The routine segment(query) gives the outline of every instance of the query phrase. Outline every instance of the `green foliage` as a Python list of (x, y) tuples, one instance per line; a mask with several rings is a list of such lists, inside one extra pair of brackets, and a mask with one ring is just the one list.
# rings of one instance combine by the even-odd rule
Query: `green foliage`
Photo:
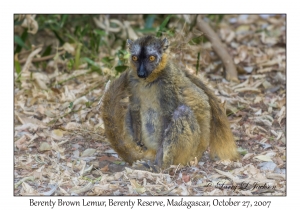
[(119, 63), (117, 64), (122, 65), (128, 60), (128, 59), (130, 55), (129, 52), (128, 52), (125, 50), (120, 50), (115, 54), (117, 55), (119, 59)]
[(82, 176), (81, 178), (84, 180), (88, 181), (94, 184), (94, 183), (99, 182), (102, 178), (102, 176), (101, 176), (97, 178), (93, 179), (87, 176)]
[(85, 104), (87, 108), (91, 108), (92, 102), (90, 101), (86, 102)]
[(173, 15), (168, 15), (164, 20), (160, 26), (159, 25), (159, 29), (156, 35), (157, 37), (161, 37), (163, 33), (164, 32), (168, 31), (167, 27), (166, 27), (169, 21), (172, 16)]
[(117, 55), (119, 59), (118, 64), (115, 68), (115, 70), (119, 73), (120, 73), (126, 70), (128, 67), (129, 66), (125, 65), (127, 62), (130, 55), (129, 52), (128, 52), (125, 50), (120, 50), (115, 54)]
[(127, 164), (123, 161), (115, 161), (112, 163), (119, 165), (124, 165)]
[(146, 18), (145, 23), (145, 27), (143, 28), (148, 29), (153, 28), (153, 24), (155, 19), (157, 15), (147, 15)]
[(101, 38), (105, 36), (106, 36), (106, 34), (103, 30), (95, 29), (90, 33), (90, 41), (89, 45), (91, 48), (91, 50), (97, 53), (99, 53), (99, 47), (101, 46), (102, 40)]
[(236, 150), (242, 155), (245, 155), (249, 152), (247, 150), (240, 147)]
[(14, 54), (18, 53), (23, 49), (21, 48), (25, 48), (27, 51), (29, 48), (25, 43), (26, 40), (28, 35), (27, 30), (28, 29), (25, 29), (20, 38), (18, 35), (14, 35), (14, 43), (17, 45), (15, 49)]
[(52, 50), (52, 45), (48, 45), (42, 55), (42, 57), (50, 55)]
[(115, 70), (120, 73), (124, 71), (129, 67), (125, 65), (122, 66), (117, 66), (116, 65)]
[(99, 65), (92, 60), (86, 57), (84, 57), (83, 60), (87, 62), (91, 68), (91, 70), (100, 73), (98, 74), (102, 74), (102, 71)]
[(188, 43), (191, 45), (197, 45), (202, 44), (206, 42), (208, 42), (208, 40), (205, 36), (201, 35), (202, 36), (198, 36), (191, 39)]
[(73, 102), (70, 102), (69, 107), (71, 110), (73, 107)]
[[(128, 63), (129, 53), (125, 50), (126, 44), (124, 37), (124, 31), (108, 33), (96, 26), (94, 19), (99, 17), (99, 15), (75, 15), (63, 14), (65, 15), (53, 14), (49, 15), (39, 14), (35, 19), (38, 23), (39, 28), (36, 34), (29, 34), (25, 28), (20, 34), (14, 34), (15, 49), (14, 53), (20, 53), (22, 49), (29, 50), (32, 45), (36, 45), (41, 43), (34, 43), (37, 37), (49, 34), (59, 42), (59, 46), (54, 46), (53, 44), (49, 44), (42, 50), (41, 57), (49, 56), (57, 53), (57, 47), (62, 47), (66, 42), (75, 47), (75, 54), (66, 52), (62, 57), (67, 62), (67, 71), (77, 70), (83, 64), (87, 64), (90, 70), (102, 74), (102, 70), (99, 63), (103, 63), (107, 67), (114, 70), (118, 73), (125, 71), (128, 67)], [(138, 33), (153, 34), (159, 37), (166, 36), (174, 37), (176, 33), (176, 28), (172, 28), (168, 27), (170, 21), (176, 20), (186, 24), (184, 19), (178, 16), (170, 14), (166, 15), (152, 14), (143, 15), (144, 21), (144, 27), (132, 28)], [(208, 40), (203, 36), (199, 36), (190, 40), (187, 44), (194, 45), (200, 45)], [(219, 21), (223, 18), (223, 15), (208, 15), (208, 18)], [(15, 68), (17, 73), (21, 71), (20, 63), (15, 62)], [(44, 69), (48, 61), (44, 61), (36, 64)], [(196, 24), (196, 18), (194, 21), (187, 26), (190, 31)], [(133, 15), (123, 16), (121, 14), (120, 18), (125, 19), (132, 20)], [(120, 46), (122, 50), (118, 50), (114, 56), (110, 52)], [(110, 21), (110, 28), (119, 27), (116, 23)], [(198, 73), (199, 65), (200, 54), (199, 52), (196, 67)], [(14, 24), (19, 25), (24, 21), (15, 19)], [(110, 15), (111, 18), (118, 19), (117, 15)], [(117, 63), (115, 63), (115, 56), (119, 57)], [(101, 52), (102, 56), (98, 56)]]
[[(145, 23), (144, 28), (134, 28), (135, 31), (140, 32), (146, 34), (154, 34), (158, 37), (160, 37), (165, 34), (169, 36), (174, 36), (175, 32), (175, 29), (173, 28), (168, 28), (167, 26), (170, 21), (170, 19), (175, 15), (162, 15), (150, 14), (148, 15), (144, 15)], [(158, 26), (154, 26), (158, 24), (156, 23), (162, 23)]]
[(21, 66), (19, 62), (20, 61), (15, 60), (14, 62), (14, 66), (17, 74), (16, 82), (20, 83), (21, 81), (20, 82), (21, 74)]
[(14, 62), (15, 70), (16, 68), (16, 73), (19, 75), (21, 72), (21, 67), (19, 61), (15, 60)]
[(67, 63), (67, 68), (68, 70), (72, 70), (74, 65), (74, 59), (69, 59)]
[(109, 68), (113, 67), (112, 66), (112, 62), (114, 59), (114, 57), (107, 56), (103, 58), (102, 59), (101, 61)]
[[(94, 60), (98, 58), (99, 51), (100, 47), (104, 44), (102, 38), (106, 35), (104, 31), (97, 28), (94, 23), (93, 19), (96, 15), (60, 15), (54, 14), (56, 15), (36, 15), (36, 21), (38, 22), (39, 28), (37, 34), (33, 35), (28, 33), (26, 28), (21, 35), (14, 34), (15, 54), (20, 52), (23, 48), (27, 50), (31, 49), (27, 46), (30, 46), (35, 43), (30, 43), (35, 39), (30, 39), (30, 37), (37, 36), (41, 33), (47, 31), (47, 33), (52, 32), (55, 38), (59, 41), (59, 45), (61, 46), (65, 43), (73, 43), (77, 46), (75, 56), (73, 56), (67, 53), (63, 58), (68, 59), (68, 69), (78, 69), (82, 62), (86, 62), (86, 59), (81, 59), (84, 57)], [(53, 45), (48, 45), (42, 53), (42, 56), (47, 56), (52, 54), (56, 52)], [(15, 21), (15, 25), (20, 25), (23, 21)], [(90, 66), (95, 67), (95, 64)], [(99, 70), (99, 67), (96, 68)]]
[(74, 69), (78, 69), (78, 68), (80, 64), (80, 58), (82, 45), (83, 44), (79, 43), (76, 48), (75, 59), (74, 65)]
[(224, 14), (209, 14), (211, 15), (207, 15), (207, 16), (211, 21), (216, 23), (219, 24), (222, 20), (224, 16)]
[(200, 56), (200, 52), (198, 52), (197, 59), (196, 70), (196, 74), (198, 74), (199, 70), (199, 66)]
[(14, 37), (14, 42), (19, 46), (17, 47), (22, 48), (29, 49), (25, 44), (21, 37), (20, 37), (16, 35)]

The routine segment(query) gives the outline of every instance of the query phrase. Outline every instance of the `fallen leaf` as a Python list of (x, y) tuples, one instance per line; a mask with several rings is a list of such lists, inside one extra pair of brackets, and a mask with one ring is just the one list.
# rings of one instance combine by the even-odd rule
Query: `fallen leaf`
[(38, 195), (38, 194), (30, 185), (25, 182), (22, 182), (22, 190), (24, 191), (23, 195)]
[(77, 195), (83, 193), (92, 189), (94, 184), (91, 182), (89, 182), (89, 183), (82, 187), (77, 186), (70, 189), (71, 192), (77, 194)]
[(136, 192), (140, 194), (144, 193), (146, 190), (145, 188), (138, 184), (136, 180), (130, 180), (131, 185)]
[(75, 54), (75, 49), (74, 45), (71, 44), (67, 42), (65, 44), (64, 42), (63, 48), (65, 51), (73, 55)]
[(118, 158), (111, 156), (103, 156), (99, 158), (99, 161), (102, 161), (107, 160), (111, 162), (116, 162), (114, 161)]
[(80, 157), (79, 156), (79, 150), (75, 150), (74, 152), (73, 150), (73, 156), (76, 158)]
[(93, 155), (96, 151), (96, 149), (89, 148), (84, 151), (83, 152), (81, 155), (81, 157), (89, 157)]
[(187, 174), (183, 174), (182, 176), (182, 180), (186, 183), (190, 181), (190, 176)]
[(107, 165), (100, 169), (100, 170), (105, 172), (109, 171), (108, 163)]
[(52, 147), (46, 142), (42, 142), (39, 148), (40, 151), (46, 151), (51, 150)]
[(56, 130), (52, 130), (51, 135), (52, 138), (56, 140), (61, 140), (65, 132), (64, 131), (59, 129), (54, 129)]
[(266, 171), (274, 171), (277, 166), (274, 162), (270, 161), (266, 162), (263, 162), (257, 165), (259, 166), (261, 170)]
[(22, 136), (22, 137), (15, 142), (16, 147), (20, 150), (24, 150), (27, 149), (28, 143), (29, 142), (26, 142), (27, 139), (25, 135)]
[(83, 96), (77, 99), (73, 102), (73, 107), (78, 104), (84, 104), (89, 101), (88, 100), (86, 97), (87, 96)]
[(257, 88), (256, 88), (244, 87), (246, 88), (241, 88), (233, 90), (236, 92), (245, 92), (249, 91), (250, 92), (261, 93), (261, 90)]
[(266, 161), (272, 161), (271, 157), (266, 155), (257, 155), (259, 156), (255, 156), (254, 158), (259, 160)]
[(258, 116), (262, 114), (262, 110), (260, 108), (258, 111), (253, 114), (256, 115)]
[(66, 130), (75, 130), (80, 128), (82, 126), (78, 123), (74, 122), (71, 122), (67, 123), (67, 125), (65, 127)]

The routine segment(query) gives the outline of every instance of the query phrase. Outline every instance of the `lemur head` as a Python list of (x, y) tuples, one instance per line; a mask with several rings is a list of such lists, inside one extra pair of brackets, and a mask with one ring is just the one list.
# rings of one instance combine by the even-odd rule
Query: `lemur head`
[(167, 61), (167, 50), (169, 43), (166, 38), (162, 39), (162, 40), (153, 36), (145, 36), (133, 41), (128, 39), (127, 42), (129, 50), (131, 55), (130, 60), (132, 66), (137, 72), (137, 76), (140, 78), (144, 78), (150, 81), (153, 81), (159, 73), (159, 72), (165, 68)]

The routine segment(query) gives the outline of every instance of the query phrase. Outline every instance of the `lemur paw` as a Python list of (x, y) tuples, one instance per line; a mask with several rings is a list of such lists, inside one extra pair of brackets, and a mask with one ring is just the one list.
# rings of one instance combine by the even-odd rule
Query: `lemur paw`
[(133, 168), (135, 169), (148, 171), (156, 173), (158, 173), (162, 170), (161, 169), (159, 166), (155, 165), (154, 161), (147, 160), (143, 160), (141, 161), (136, 161), (138, 162), (134, 163)]

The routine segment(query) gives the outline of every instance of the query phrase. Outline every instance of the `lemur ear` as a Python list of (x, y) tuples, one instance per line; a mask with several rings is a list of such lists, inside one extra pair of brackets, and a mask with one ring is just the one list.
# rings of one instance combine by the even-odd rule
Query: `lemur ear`
[(162, 47), (164, 51), (168, 49), (169, 43), (168, 39), (166, 38), (165, 38), (161, 41), (162, 43)]
[(133, 43), (133, 41), (129, 39), (127, 39), (127, 47), (129, 47), (130, 48)]

